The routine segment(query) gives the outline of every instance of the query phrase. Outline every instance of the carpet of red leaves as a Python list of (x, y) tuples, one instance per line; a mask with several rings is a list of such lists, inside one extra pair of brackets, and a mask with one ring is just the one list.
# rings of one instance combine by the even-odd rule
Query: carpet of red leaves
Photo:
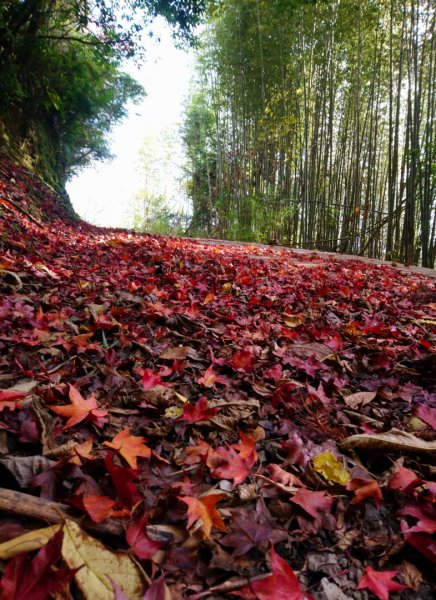
[[(436, 340), (436, 280), (395, 266), (249, 245), (222, 245), (96, 228), (73, 219), (43, 183), (4, 159), (0, 163), (0, 465), (2, 488), (58, 502), (83, 529), (142, 569), (143, 589), (129, 593), (106, 572), (107, 599), (249, 598), (339, 600), (373, 598), (434, 598), (430, 572), (436, 559), (435, 510)], [(21, 554), (2, 562), (1, 598), (97, 598), (62, 555), (62, 532), (37, 553)], [(5, 511), (0, 494), (0, 543), (47, 525), (29, 515), (23, 506)]]

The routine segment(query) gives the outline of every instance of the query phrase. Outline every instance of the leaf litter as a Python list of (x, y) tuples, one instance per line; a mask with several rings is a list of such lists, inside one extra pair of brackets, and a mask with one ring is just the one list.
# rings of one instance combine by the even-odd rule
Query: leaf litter
[[(0, 270), (12, 274), (0, 279), (0, 472), (1, 598), (130, 598), (274, 598), (429, 599), (435, 596), (431, 575), (436, 556), (435, 534), (436, 280), (421, 273), (379, 264), (245, 244), (219, 244), (97, 228), (71, 218), (51, 190), (3, 158), (0, 162)], [(50, 511), (33, 512), (27, 493), (50, 501)], [(11, 513), (6, 500), (12, 489), (22, 500)], [(56, 502), (73, 520), (54, 521)]]

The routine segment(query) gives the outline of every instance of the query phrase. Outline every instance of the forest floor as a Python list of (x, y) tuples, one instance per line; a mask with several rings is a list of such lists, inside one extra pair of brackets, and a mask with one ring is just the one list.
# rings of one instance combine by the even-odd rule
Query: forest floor
[(435, 532), (436, 322), (436, 284), (434, 273), (375, 261), (267, 246), (162, 237), (94, 227), (72, 219), (46, 186), (4, 159), (0, 163), (0, 537), (1, 599), (165, 600), (236, 597), (261, 600), (434, 599), (432, 571), (436, 556)]

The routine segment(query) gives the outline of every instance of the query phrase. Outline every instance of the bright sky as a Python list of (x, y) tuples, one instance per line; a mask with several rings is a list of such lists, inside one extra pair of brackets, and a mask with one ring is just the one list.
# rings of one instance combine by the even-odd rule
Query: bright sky
[[(147, 96), (141, 104), (129, 107), (128, 117), (120, 124), (113, 129), (111, 136), (112, 141), (111, 150), (116, 157), (111, 163), (96, 163), (73, 178), (66, 186), (76, 212), (87, 221), (98, 225), (116, 227), (125, 226), (130, 201), (140, 189), (143, 182), (138, 168), (139, 152), (145, 140), (151, 138), (159, 141), (167, 132), (174, 133), (178, 140), (178, 129), (181, 123), (183, 102), (188, 93), (193, 60), (192, 51), (188, 52), (176, 48), (171, 37), (170, 30), (161, 17), (153, 23), (154, 39), (147, 39), (147, 62), (139, 69), (130, 63), (125, 70), (144, 86)], [(179, 165), (183, 156), (180, 145), (175, 154), (174, 181), (167, 184), (174, 187), (173, 197), (177, 192), (177, 179), (181, 173)], [(161, 42), (155, 41), (158, 36)]]

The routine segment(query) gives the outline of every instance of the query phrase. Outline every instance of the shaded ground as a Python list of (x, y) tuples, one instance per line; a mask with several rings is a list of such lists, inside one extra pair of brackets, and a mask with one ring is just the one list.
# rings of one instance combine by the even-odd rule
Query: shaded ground
[[(121, 587), (129, 598), (226, 598), (234, 594), (244, 598), (315, 598), (319, 600), (378, 598), (433, 598), (430, 573), (435, 559), (434, 471), (436, 407), (435, 372), (436, 286), (433, 273), (354, 258), (255, 245), (168, 238), (101, 229), (73, 221), (44, 186), (6, 161), (0, 163), (0, 467), (2, 476), (0, 533), (4, 596), (42, 598), (64, 584), (61, 598), (122, 598)], [(17, 549), (35, 551), (44, 541), (40, 529), (68, 517), (69, 521), (38, 554), (15, 554)], [(18, 536), (34, 530), (31, 547)]]

